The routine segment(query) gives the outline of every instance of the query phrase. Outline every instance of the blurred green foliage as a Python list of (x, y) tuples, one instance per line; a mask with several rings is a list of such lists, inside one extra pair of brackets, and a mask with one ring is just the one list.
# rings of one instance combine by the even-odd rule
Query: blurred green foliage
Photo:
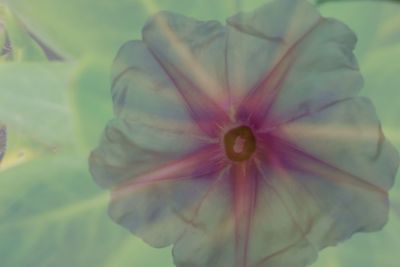
[[(0, 168), (0, 267), (60, 267), (65, 266), (84, 267), (151, 267), (156, 266), (173, 267), (169, 249), (157, 250), (149, 247), (135, 237), (111, 222), (106, 213), (108, 195), (94, 184), (88, 172), (87, 157), (89, 152), (96, 144), (106, 121), (112, 117), (109, 73), (112, 60), (121, 44), (130, 39), (140, 38), (140, 30), (149, 15), (159, 9), (166, 9), (203, 19), (217, 19), (222, 21), (238, 9), (248, 9), (258, 6), (264, 0), (236, 1), (195, 0), (191, 1), (169, 0), (84, 0), (13, 0), (0, 2), (0, 45), (9, 49), (3, 49), (0, 59), (0, 122), (8, 125), (9, 141), (7, 154)], [(400, 54), (400, 5), (381, 1), (356, 1), (349, 3), (340, 2), (321, 5), (322, 14), (344, 20), (358, 34), (359, 44), (356, 51), (365, 80), (364, 94), (371, 97), (377, 108), (386, 134), (400, 149), (400, 81), (398, 61)], [(337, 267), (369, 266), (399, 267), (400, 231), (400, 186), (398, 182), (391, 192), (392, 206), (389, 223), (383, 231), (366, 235), (357, 235), (343, 245), (323, 251), (314, 267)], [(43, 47), (52, 52), (55, 57), (45, 53)]]

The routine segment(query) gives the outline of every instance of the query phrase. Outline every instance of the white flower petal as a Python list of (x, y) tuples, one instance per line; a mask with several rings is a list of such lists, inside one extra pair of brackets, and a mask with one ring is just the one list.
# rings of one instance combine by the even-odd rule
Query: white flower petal
[(210, 95), (215, 99), (221, 99), (222, 95), (226, 93), (226, 76), (225, 71), (226, 67), (225, 57), (226, 29), (218, 21), (201, 21), (180, 15), (168, 12), (160, 12), (154, 16), (143, 29), (143, 38), (149, 48), (161, 62), (162, 65), (167, 67), (176, 68), (178, 76), (173, 78), (179, 79), (183, 77), (191, 81), (196, 87)]
[[(185, 104), (172, 82), (161, 67), (148, 50), (142, 41), (129, 41), (121, 47), (114, 61), (112, 72), (112, 91), (114, 108), (116, 116), (124, 118), (125, 116), (142, 118), (142, 116), (151, 117), (167, 122), (183, 124), (187, 126), (192, 124), (191, 119), (185, 108)], [(157, 120), (154, 124), (158, 124)], [(150, 120), (146, 119), (147, 123)]]
[(182, 267), (188, 266), (195, 267), (216, 267), (235, 266), (234, 242), (231, 241), (234, 237), (231, 218), (231, 197), (229, 184), (226, 176), (221, 178), (210, 188), (202, 202), (200, 207), (194, 220), (194, 225), (187, 227), (181, 238), (174, 244), (173, 251), (174, 261), (177, 267)]
[(114, 62), (112, 92), (116, 118), (108, 123), (99, 146), (92, 153), (90, 159), (90, 168), (95, 181), (102, 187), (111, 188), (113, 197), (109, 209), (110, 215), (115, 221), (139, 236), (151, 245), (159, 247), (170, 245), (177, 239), (190, 218), (190, 214), (210, 181), (212, 173), (216, 173), (218, 160), (214, 159), (220, 154), (210, 150), (203, 155), (200, 148), (205, 148), (216, 141), (205, 136), (199, 129), (188, 112), (186, 104), (172, 82), (170, 78), (141, 41), (131, 41), (122, 46)]
[(326, 105), (332, 104), (336, 101), (356, 96), (363, 85), (363, 79), (359, 71), (357, 62), (352, 52), (356, 42), (356, 37), (352, 31), (345, 25), (333, 19), (324, 19), (312, 33), (299, 44), (295, 52), (294, 59), (269, 111), (267, 118), (270, 124), (276, 124), (290, 120), (304, 114), (313, 112)]
[(164, 247), (172, 244), (181, 236), (186, 226), (192, 218), (198, 204), (212, 182), (212, 177), (198, 177), (190, 179), (166, 181), (154, 184), (140, 186), (128, 193), (120, 196), (114, 193), (114, 197), (109, 206), (109, 213), (111, 218), (119, 224), (130, 230), (133, 233), (141, 238), (147, 243), (155, 247)]
[(96, 182), (102, 187), (111, 188), (112, 192), (112, 197), (109, 208), (110, 217), (116, 222), (129, 230), (151, 245), (157, 247), (167, 246), (175, 242), (191, 219), (194, 211), (219, 169), (215, 145), (203, 146), (203, 149), (199, 149), (199, 141), (185, 134), (179, 134), (170, 129), (149, 127), (144, 124), (120, 120), (111, 121), (98, 148), (92, 152), (90, 159), (91, 172)]
[(273, 255), (268, 256), (257, 264), (252, 266), (257, 267), (300, 267), (307, 266), (313, 263), (316, 259), (316, 254), (314, 249), (310, 245), (308, 241), (303, 239), (294, 244), (290, 245)]
[(89, 160), (91, 172), (95, 180), (100, 186), (108, 188), (113, 187), (125, 181), (134, 179), (141, 174), (153, 171), (164, 164), (180, 158), (192, 152), (206, 142), (196, 136), (189, 135), (189, 131), (180, 131), (164, 124), (147, 124), (146, 121), (129, 119), (124, 120), (118, 119), (110, 121), (104, 132), (102, 139), (99, 145), (92, 153)]
[[(225, 180), (221, 180), (208, 195), (201, 207), (195, 222), (199, 227), (188, 227), (181, 237), (176, 243), (173, 249), (175, 264), (179, 267), (191, 266), (200, 267), (262, 266), (271, 267), (304, 266), (316, 260), (317, 250), (309, 243), (304, 234), (293, 219), (277, 194), (264, 180), (258, 180), (271, 177), (256, 178), (258, 182), (254, 214), (251, 220), (248, 237), (244, 232), (237, 235), (235, 228), (237, 222), (233, 215), (232, 191), (230, 182), (231, 176), (227, 176)], [(237, 251), (238, 242), (242, 243), (246, 238), (246, 251)], [(246, 218), (242, 217), (238, 219), (246, 222)], [(242, 253), (246, 254), (245, 259), (241, 258)]]
[(387, 193), (366, 190), (362, 187), (344, 182), (342, 173), (331, 170), (325, 169), (324, 176), (319, 170), (324, 168), (298, 155), (294, 155), (289, 153), (285, 155), (286, 166), (275, 173), (271, 172), (269, 181), (270, 186), (279, 196), (279, 201), (284, 204), (284, 208), (290, 213), (293, 220), (305, 234), (306, 238), (318, 251), (328, 246), (332, 246), (349, 238), (355, 233), (361, 231), (367, 232), (381, 229), (387, 219), (388, 206)]
[(160, 12), (154, 16), (146, 25), (143, 30), (143, 40), (165, 71), (185, 101), (188, 108), (195, 122), (199, 124), (201, 128), (209, 134), (216, 134), (216, 129), (213, 125), (216, 123), (221, 123), (227, 120), (226, 113), (229, 106), (229, 94), (227, 94), (225, 67), (225, 39), (226, 34), (225, 29), (221, 24), (215, 21), (203, 22), (199, 21), (180, 15), (167, 12)]
[(117, 118), (111, 121), (106, 128), (99, 146), (92, 154), (90, 160), (91, 170), (97, 183), (104, 187), (112, 187), (126, 180), (131, 179), (143, 173), (151, 171), (165, 163), (183, 156), (203, 145), (210, 142), (192, 121), (186, 110), (184, 102), (165, 73), (141, 41), (129, 41), (121, 48), (115, 60), (113, 68), (113, 85), (112, 90), (115, 114)]
[[(300, 0), (275, 1), (249, 13), (241, 13), (227, 21), (235, 28), (230, 31), (228, 46), (228, 75), (231, 87), (236, 86), (238, 90), (243, 92), (239, 94), (238, 118), (255, 122), (255, 127), (269, 127), (295, 118), (314, 111), (333, 102), (357, 95), (363, 83), (353, 52), (356, 41), (354, 33), (345, 25), (335, 20), (320, 17), (317, 9), (306, 1)], [(283, 19), (282, 14), (288, 15)]]
[(234, 93), (236, 98), (243, 97), (248, 91), (256, 86), (273, 68), (289, 49), (319, 21), (320, 16), (317, 10), (309, 4), (304, 1), (288, 0), (281, 0), (266, 4), (252, 12), (247, 13), (243, 12), (232, 17), (227, 20), (229, 28), (227, 59), (229, 84)]
[(254, 220), (252, 227), (252, 233), (249, 252), (252, 266), (269, 266), (276, 267), (297, 266), (295, 267), (305, 266), (315, 261), (318, 252), (307, 239), (306, 234), (308, 230), (301, 228), (286, 206), (277, 190), (271, 186), (270, 180), (275, 179), (280, 179), (280, 176), (269, 172), (264, 172), (260, 178), (257, 205)]
[(394, 178), (398, 167), (399, 157), (396, 150), (384, 137), (374, 108), (368, 99), (360, 97), (353, 99), (342, 101), (320, 111), (304, 117), (282, 126), (272, 133), (282, 138), (293, 144), (302, 151), (311, 155), (316, 159), (357, 177), (363, 182), (379, 190), (388, 190), (393, 184)]

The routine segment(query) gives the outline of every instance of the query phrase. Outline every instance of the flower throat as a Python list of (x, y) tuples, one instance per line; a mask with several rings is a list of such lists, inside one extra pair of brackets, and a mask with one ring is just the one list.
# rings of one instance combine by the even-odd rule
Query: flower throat
[(234, 128), (230, 130), (225, 134), (224, 139), (225, 153), (228, 158), (233, 161), (238, 161), (238, 162), (247, 160), (251, 157), (254, 152), (256, 148), (256, 140), (251, 129), (246, 126), (239, 126), (241, 127)]

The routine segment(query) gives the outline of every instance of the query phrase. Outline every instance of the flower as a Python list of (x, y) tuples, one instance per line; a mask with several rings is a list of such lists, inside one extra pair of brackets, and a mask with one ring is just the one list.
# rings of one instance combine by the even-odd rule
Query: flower
[(387, 192), (392, 185), (397, 170), (399, 158), (396, 150), (384, 137), (373, 106), (367, 98), (358, 96), (363, 83), (353, 51), (357, 39), (348, 27), (333, 19), (321, 17), (314, 6), (302, 0), (277, 0), (248, 13), (240, 13), (228, 19), (226, 27), (215, 21), (204, 22), (169, 12), (161, 12), (153, 16), (143, 28), (143, 41), (128, 41), (119, 51), (113, 66), (112, 94), (115, 116), (107, 125), (102, 140), (90, 157), (91, 171), (96, 183), (112, 192), (109, 213), (112, 219), (154, 247), (173, 246), (174, 263), (179, 267), (301, 267), (312, 263), (320, 250), (349, 238), (356, 232), (369, 232), (381, 229), (387, 220), (388, 206)]

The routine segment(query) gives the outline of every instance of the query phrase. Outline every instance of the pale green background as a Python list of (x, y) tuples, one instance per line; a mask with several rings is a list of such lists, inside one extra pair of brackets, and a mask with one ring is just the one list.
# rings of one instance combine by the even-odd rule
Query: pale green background
[[(0, 20), (5, 22), (14, 50), (13, 61), (0, 60), (0, 122), (7, 124), (9, 131), (9, 145), (7, 155), (0, 169), (0, 267), (173, 267), (169, 248), (161, 250), (151, 248), (112, 222), (106, 215), (108, 195), (94, 184), (88, 172), (87, 161), (88, 153), (96, 144), (106, 121), (112, 117), (111, 100), (109, 92), (111, 62), (121, 44), (127, 40), (139, 37), (141, 28), (149, 14), (158, 9), (166, 9), (201, 18), (223, 20), (239, 7), (246, 9), (255, 7), (264, 2), (260, 0), (239, 1), (235, 0), (153, 0), (15, 0), (1, 1)], [(355, 3), (341, 3), (327, 4), (321, 7), (323, 14), (344, 20), (359, 35), (359, 43), (356, 51), (366, 83), (363, 93), (371, 97), (381, 118), (386, 135), (400, 148), (400, 5), (376, 2), (359, 1)], [(370, 234), (359, 234), (339, 247), (324, 249), (314, 267), (400, 267), (400, 181), (390, 193), (392, 205), (389, 222), (382, 232)], [(20, 22), (64, 58), (63, 62), (47, 62), (42, 52), (29, 37)], [(0, 44), (5, 40), (0, 26)]]

